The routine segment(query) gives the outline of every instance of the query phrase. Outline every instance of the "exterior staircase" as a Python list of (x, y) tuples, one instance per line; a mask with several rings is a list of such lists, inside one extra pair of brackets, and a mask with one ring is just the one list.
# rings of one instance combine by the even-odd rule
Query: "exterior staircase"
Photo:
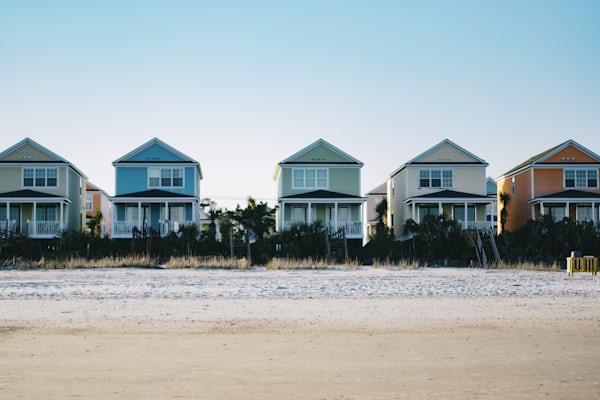
[(326, 255), (328, 259), (335, 259), (339, 261), (345, 261), (348, 257), (348, 246), (346, 232), (345, 228), (343, 227), (336, 229), (327, 229), (326, 236)]
[(492, 228), (486, 228), (482, 229), (469, 229), (464, 231), (466, 241), (469, 248), (473, 250), (476, 260), (476, 266), (487, 267), (491, 264), (499, 265), (502, 261), (495, 241), (494, 233)]

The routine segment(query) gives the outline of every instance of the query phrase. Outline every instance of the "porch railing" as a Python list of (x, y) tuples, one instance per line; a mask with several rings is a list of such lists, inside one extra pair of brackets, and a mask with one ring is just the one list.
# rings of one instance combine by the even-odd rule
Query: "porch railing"
[[(334, 231), (344, 229), (346, 236), (355, 237), (362, 237), (363, 233), (363, 225), (362, 221), (349, 221), (347, 222), (338, 222), (336, 225), (334, 222), (330, 222), (325, 225), (329, 231)], [(286, 222), (283, 224), (284, 230), (290, 230), (294, 226), (301, 222)]]
[(0, 236), (9, 236), (13, 235), (17, 233), (17, 227), (16, 220), (3, 220), (5, 221), (0, 221)]
[[(150, 229), (150, 225), (148, 222), (142, 223), (142, 227), (139, 227), (138, 221), (113, 221), (112, 237), (130, 238), (134, 229), (138, 229), (141, 233), (145, 227), (148, 231)], [(181, 227), (191, 225), (194, 221), (159, 221), (159, 230), (160, 236), (165, 236), (172, 232), (178, 232)]]
[(57, 221), (28, 221), (28, 227), (27, 231), (29, 236), (34, 237), (54, 237), (59, 236), (61, 232), (67, 230), (68, 228), (67, 224)]
[(185, 221), (181, 222), (177, 221), (164, 221), (160, 223), (160, 232), (161, 236), (163, 236), (167, 235), (171, 232), (179, 232), (180, 228), (193, 224), (193, 221)]
[[(493, 222), (489, 221), (467, 221), (466, 225), (467, 225), (466, 229), (486, 230), (491, 229), (492, 229), (494, 225)], [(462, 227), (464, 227), (464, 222), (460, 221)]]

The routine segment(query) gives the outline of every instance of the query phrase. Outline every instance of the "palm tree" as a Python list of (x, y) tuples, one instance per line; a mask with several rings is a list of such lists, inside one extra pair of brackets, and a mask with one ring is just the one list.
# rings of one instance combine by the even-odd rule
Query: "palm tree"
[(500, 212), (500, 220), (502, 233), (506, 232), (505, 231), (507, 221), (508, 217), (508, 211), (507, 209), (509, 202), (510, 204), (511, 196), (510, 194), (505, 192), (501, 192), (499, 195), (499, 198), (502, 204), (502, 208)]

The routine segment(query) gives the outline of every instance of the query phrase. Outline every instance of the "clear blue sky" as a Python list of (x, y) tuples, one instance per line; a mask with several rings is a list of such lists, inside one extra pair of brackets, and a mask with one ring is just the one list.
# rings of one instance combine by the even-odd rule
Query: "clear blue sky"
[(380, 184), (395, 168), (447, 137), (490, 163), (487, 175), (496, 177), (530, 156), (571, 138), (600, 154), (600, 1), (318, 1), (54, 1), (0, 0), (0, 133), (2, 150), (28, 136), (72, 162), (109, 193), (114, 195), (114, 169), (111, 162), (156, 136), (200, 162), (204, 171), (201, 197), (212, 197), (221, 207), (244, 203), (248, 195), (273, 202), (277, 189), (272, 177), (277, 163), (321, 137), (364, 162), (362, 193)]

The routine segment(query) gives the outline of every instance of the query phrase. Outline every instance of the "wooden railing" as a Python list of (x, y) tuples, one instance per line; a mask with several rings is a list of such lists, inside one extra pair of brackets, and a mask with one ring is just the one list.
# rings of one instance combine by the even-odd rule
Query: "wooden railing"
[(589, 272), (593, 275), (597, 275), (598, 265), (598, 258), (591, 256), (586, 256), (582, 257), (567, 257), (567, 271), (569, 276), (573, 275), (574, 272)]

